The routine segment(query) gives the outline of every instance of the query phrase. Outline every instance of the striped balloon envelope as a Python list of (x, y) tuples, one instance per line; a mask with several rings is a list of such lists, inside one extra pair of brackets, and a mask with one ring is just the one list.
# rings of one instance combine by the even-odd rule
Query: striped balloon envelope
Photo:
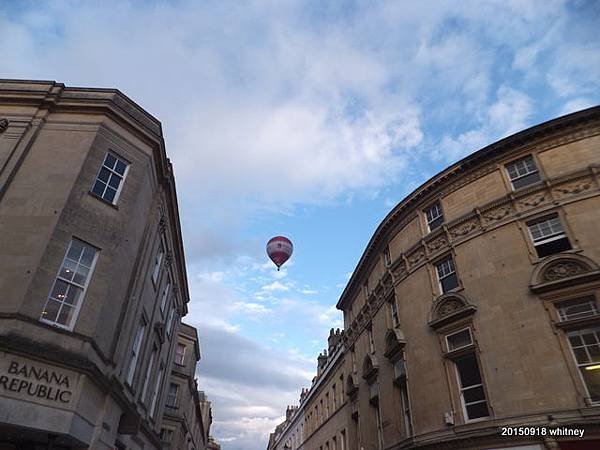
[(277, 236), (270, 239), (267, 244), (266, 251), (269, 257), (274, 263), (277, 267), (278, 272), (280, 268), (289, 258), (292, 254), (293, 250), (293, 245), (291, 241), (287, 238), (283, 236)]

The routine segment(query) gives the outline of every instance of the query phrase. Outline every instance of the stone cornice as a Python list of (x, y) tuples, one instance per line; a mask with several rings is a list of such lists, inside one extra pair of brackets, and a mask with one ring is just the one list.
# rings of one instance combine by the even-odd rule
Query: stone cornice
[(390, 235), (396, 230), (401, 230), (416, 214), (422, 204), (436, 196), (445, 195), (496, 169), (497, 161), (509, 154), (516, 154), (525, 150), (544, 150), (595, 135), (600, 134), (600, 105), (546, 122), (515, 134), (490, 145), (470, 155), (441, 172), (420, 186), (395, 207), (380, 224), (369, 242), (339, 300), (336, 306), (342, 310), (359, 286), (365, 274), (377, 261), (376, 255), (381, 252)]

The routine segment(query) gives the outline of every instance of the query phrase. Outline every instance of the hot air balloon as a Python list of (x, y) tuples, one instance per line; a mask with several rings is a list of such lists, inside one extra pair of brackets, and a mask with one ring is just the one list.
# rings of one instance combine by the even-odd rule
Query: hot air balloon
[(291, 241), (287, 238), (282, 236), (276, 236), (269, 240), (266, 247), (266, 251), (270, 259), (274, 262), (277, 267), (278, 272), (281, 266), (289, 259), (292, 254), (293, 250), (293, 245)]

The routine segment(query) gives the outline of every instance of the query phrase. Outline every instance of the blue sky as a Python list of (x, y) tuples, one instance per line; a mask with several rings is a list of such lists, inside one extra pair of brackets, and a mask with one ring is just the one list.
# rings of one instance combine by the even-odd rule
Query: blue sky
[[(554, 117), (600, 103), (600, 43), (597, 30), (600, 19), (600, 2), (547, 0), (437, 2), (252, 0), (244, 1), (0, 1), (1, 77), (51, 79), (77, 86), (117, 87), (162, 121), (169, 155), (175, 167), (192, 297), (188, 322), (199, 328), (204, 354), (198, 370), (200, 384), (214, 402), (214, 434), (226, 450), (265, 448), (268, 433), (282, 418), (286, 405), (296, 403), (301, 388), (308, 386), (330, 327), (341, 325), (341, 316), (333, 307), (372, 233), (390, 209), (422, 182), (458, 159), (505, 136)], [(294, 256), (278, 274), (263, 252), (267, 239), (279, 233), (290, 237), (295, 243)]]

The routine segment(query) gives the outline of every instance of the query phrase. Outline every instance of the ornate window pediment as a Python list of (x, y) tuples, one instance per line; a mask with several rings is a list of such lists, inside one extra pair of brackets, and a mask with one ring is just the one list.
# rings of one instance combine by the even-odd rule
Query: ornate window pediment
[(372, 355), (366, 355), (363, 361), (362, 370), (362, 377), (370, 384), (376, 379), (377, 375), (379, 369), (376, 357)]
[(406, 345), (406, 341), (403, 332), (398, 328), (388, 330), (385, 340), (385, 349), (384, 356), (390, 360), (394, 361), (400, 358), (402, 354), (404, 346)]
[(459, 293), (448, 293), (438, 297), (434, 303), (431, 311), (429, 324), (432, 328), (436, 329), (452, 322), (474, 314), (476, 310), (475, 306), (470, 304), (464, 295)]
[(356, 397), (356, 395), (358, 391), (358, 386), (354, 380), (354, 377), (351, 375), (349, 375), (346, 380), (346, 393), (351, 399)]
[(530, 282), (530, 289), (536, 293), (548, 291), (600, 279), (600, 269), (596, 263), (585, 256), (571, 253), (556, 254), (546, 259), (534, 269)]

